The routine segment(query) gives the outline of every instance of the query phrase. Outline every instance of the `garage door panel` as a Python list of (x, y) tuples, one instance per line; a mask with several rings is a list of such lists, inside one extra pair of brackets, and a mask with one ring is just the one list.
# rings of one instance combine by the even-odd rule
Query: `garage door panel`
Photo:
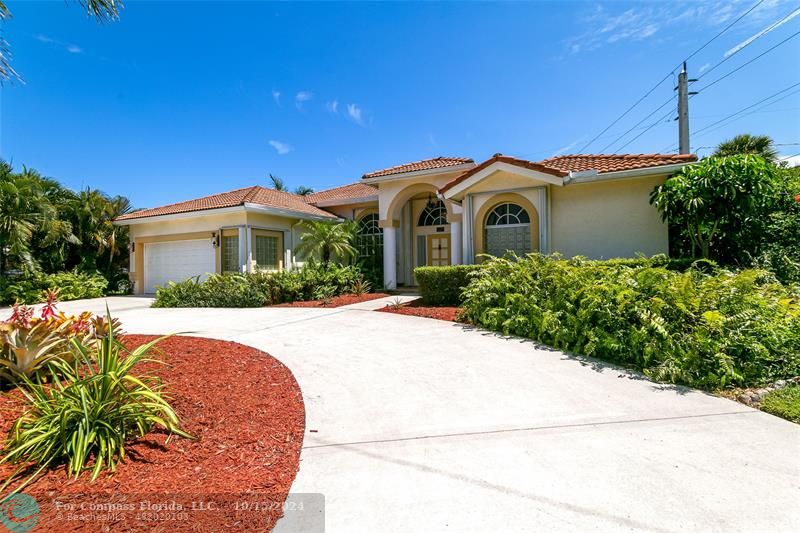
[(165, 286), (169, 281), (179, 282), (198, 275), (202, 280), (215, 271), (215, 255), (211, 239), (195, 239), (191, 240), (172, 241), (155, 243), (146, 243), (144, 247), (145, 292), (154, 293), (157, 286)]

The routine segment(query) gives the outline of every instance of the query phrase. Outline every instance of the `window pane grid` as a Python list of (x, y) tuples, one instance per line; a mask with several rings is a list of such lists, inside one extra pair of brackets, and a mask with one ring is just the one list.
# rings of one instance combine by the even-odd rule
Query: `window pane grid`
[(440, 200), (430, 205), (426, 205), (419, 217), (418, 222), (418, 226), (441, 226), (447, 224), (446, 214), (446, 208), (443, 202)]
[(223, 272), (239, 272), (239, 240), (238, 236), (222, 236), (221, 258), (222, 268)]
[(256, 265), (260, 268), (277, 270), (279, 267), (278, 242), (278, 238), (274, 236), (257, 235), (255, 239), (255, 253)]

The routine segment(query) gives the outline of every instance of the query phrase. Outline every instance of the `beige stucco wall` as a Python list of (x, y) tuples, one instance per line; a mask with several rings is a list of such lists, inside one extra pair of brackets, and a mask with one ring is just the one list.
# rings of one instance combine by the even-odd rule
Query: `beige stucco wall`
[(649, 204), (649, 195), (653, 188), (665, 181), (666, 175), (644, 178), (595, 183), (569, 184), (563, 187), (549, 186), (551, 221), (550, 219), (551, 251), (559, 252), (568, 257), (580, 255), (595, 259), (605, 259), (619, 257), (634, 257), (639, 253), (650, 255), (668, 252), (668, 234), (666, 224), (661, 221), (658, 211)]
[[(407, 201), (418, 194), (429, 192), (434, 196), (439, 189), (461, 172), (446, 172), (439, 174), (431, 174), (405, 179), (400, 179), (378, 183), (379, 205), (379, 215), (381, 220), (386, 220), (391, 217), (396, 220), (399, 216), (399, 212)], [(389, 213), (390, 209), (395, 212)]]

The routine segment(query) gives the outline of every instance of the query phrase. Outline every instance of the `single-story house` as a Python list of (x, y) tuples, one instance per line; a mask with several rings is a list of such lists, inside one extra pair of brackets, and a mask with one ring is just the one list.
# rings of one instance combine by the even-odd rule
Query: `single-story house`
[(357, 245), (360, 254), (382, 252), (385, 286), (414, 285), (414, 266), (474, 263), (483, 254), (501, 255), (510, 249), (518, 253), (538, 252), (597, 258), (630, 257), (668, 252), (668, 228), (648, 199), (652, 190), (680, 168), (696, 160), (694, 155), (657, 154), (619, 155), (563, 155), (535, 162), (499, 154), (479, 164), (468, 158), (437, 157), (367, 173), (358, 182), (304, 196), (273, 190), (259, 185), (122, 215), (115, 223), (131, 227), (130, 269), (136, 293), (153, 293), (158, 285), (216, 272), (292, 269), (301, 260), (294, 253), (305, 220), (339, 221), (347, 219), (360, 221)]

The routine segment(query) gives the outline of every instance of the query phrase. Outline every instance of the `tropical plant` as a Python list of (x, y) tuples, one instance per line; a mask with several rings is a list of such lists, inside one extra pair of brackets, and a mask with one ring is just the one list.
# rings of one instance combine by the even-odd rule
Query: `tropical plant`
[(293, 192), (297, 195), (302, 196), (306, 196), (310, 194), (314, 193), (314, 189), (310, 187), (304, 186), (300, 186), (296, 187)]
[(59, 300), (64, 301), (87, 298), (97, 298), (102, 296), (106, 293), (109, 283), (105, 277), (96, 273), (83, 273), (75, 271), (50, 274), (37, 273), (27, 277), (0, 280), (0, 305), (19, 303), (28, 304), (33, 304), (45, 301), (47, 297), (47, 291), (59, 289)]
[(353, 283), (352, 290), (353, 295), (362, 295), (366, 294), (370, 292), (372, 288), (371, 283), (362, 275)]
[(362, 276), (359, 270), (353, 266), (342, 266), (331, 263), (326, 265), (310, 260), (301, 269), (241, 274), (218, 274), (210, 276), (204, 281), (194, 278), (177, 283), (172, 282), (165, 287), (158, 287), (153, 307), (253, 307), (299, 301), (316, 300), (329, 298), (353, 291)]
[(272, 189), (283, 192), (288, 192), (288, 189), (282, 179), (270, 173), (269, 178), (272, 184)]
[(357, 253), (353, 243), (357, 226), (352, 222), (339, 223), (318, 221), (305, 221), (303, 224), (305, 232), (300, 235), (300, 241), (296, 251), (307, 256), (320, 258), (323, 264), (328, 265), (334, 257), (344, 260), (352, 257)]
[(760, 156), (766, 161), (770, 163), (776, 163), (778, 156), (772, 138), (766, 135), (762, 135), (740, 134), (719, 144), (711, 156), (716, 157), (721, 157), (734, 155), (751, 154)]
[[(33, 309), (23, 305), (14, 305), (10, 319), (0, 323), (0, 382), (17, 383), (25, 377), (29, 378), (46, 368), (49, 363), (56, 359), (70, 358), (68, 346), (70, 340), (75, 337), (91, 337), (98, 331), (107, 330), (107, 325), (91, 318), (91, 313), (85, 313), (75, 316), (66, 315), (57, 311), (58, 291), (48, 291), (46, 302), (39, 317), (35, 317)], [(113, 328), (118, 328), (118, 324), (112, 324)]]
[(755, 386), (800, 375), (800, 288), (782, 286), (769, 272), (754, 270), (705, 272), (706, 268), (690, 268), (684, 272), (666, 269), (661, 260), (629, 264), (531, 255), (524, 258), (511, 257), (490, 259), (477, 271), (464, 291), (463, 312), (467, 320), (488, 329), (529, 338), (559, 349), (594, 357), (641, 371), (655, 380), (709, 389), (737, 386)]
[[(112, 20), (118, 18), (119, 7), (122, 7), (122, 2), (118, 0), (76, 0), (80, 3), (85, 6), (87, 14), (101, 21), (108, 20)], [(10, 55), (6, 41), (0, 38), (0, 83), (4, 80), (11, 79), (19, 77), (15, 71), (11, 66), (9, 61)], [(4, 0), (0, 0), (0, 21), (5, 20), (11, 17), (11, 13), (6, 6)]]
[(651, 193), (650, 201), (661, 213), (662, 218), (674, 226), (680, 237), (691, 243), (691, 256), (720, 259), (726, 262), (736, 262), (741, 259), (740, 250), (745, 249), (751, 254), (757, 254), (767, 216), (774, 208), (778, 193), (780, 176), (777, 168), (756, 155), (736, 155), (724, 157), (711, 157), (693, 165), (687, 165)]
[[(38, 467), (33, 475), (14, 490), (20, 490), (46, 468), (64, 462), (69, 475), (77, 478), (84, 470), (91, 469), (93, 481), (104, 470), (116, 471), (117, 465), (125, 459), (125, 448), (129, 441), (147, 434), (155, 425), (169, 432), (168, 442), (173, 435), (194, 438), (182, 429), (179, 419), (164, 395), (164, 384), (151, 372), (133, 373), (141, 362), (156, 361), (150, 356), (160, 338), (128, 351), (109, 327), (105, 335), (99, 335), (86, 342), (76, 338), (72, 340), (73, 362), (56, 360), (50, 363), (51, 377), (50, 384), (24, 377), (22, 390), (27, 404), (26, 411), (12, 426), (1, 461), (20, 465), (4, 483), (3, 490), (28, 466)], [(114, 322), (109, 313), (105, 323)]]

